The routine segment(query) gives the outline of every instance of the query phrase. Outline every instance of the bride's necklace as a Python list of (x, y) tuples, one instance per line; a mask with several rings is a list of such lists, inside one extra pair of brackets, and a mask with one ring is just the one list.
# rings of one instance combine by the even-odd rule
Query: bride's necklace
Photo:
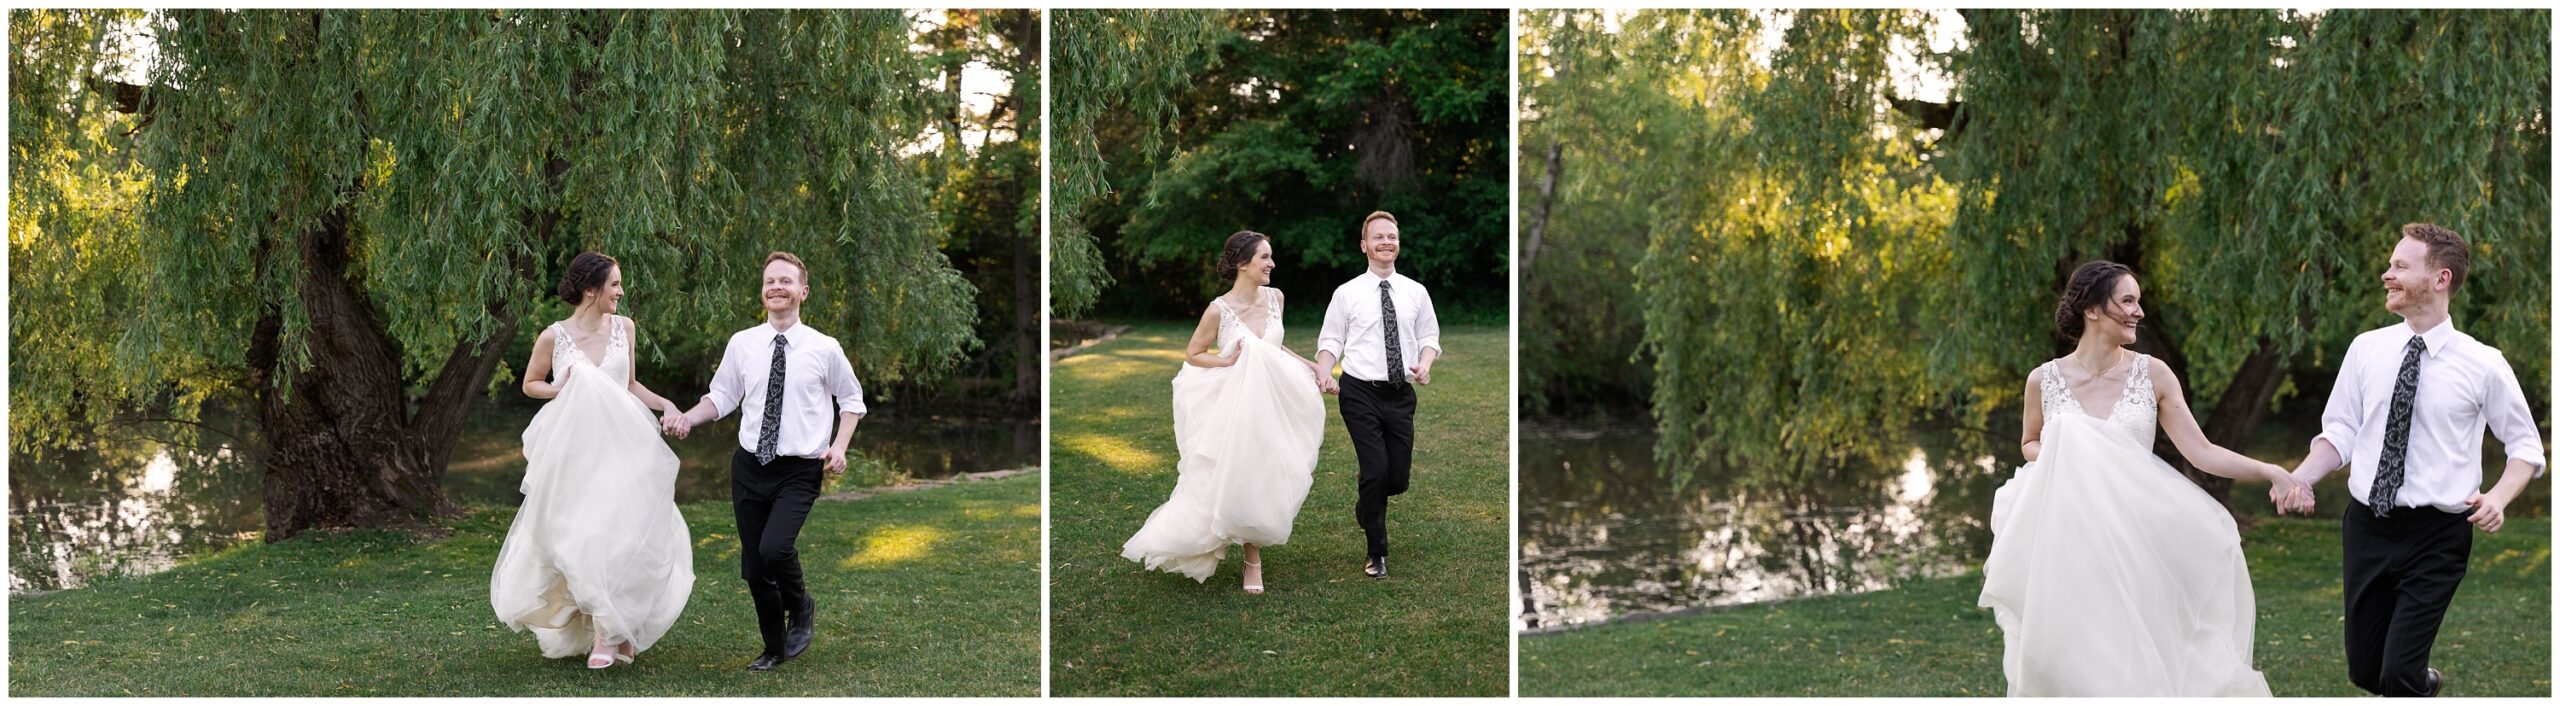
[(2065, 356), (2065, 359), (2088, 374), (2088, 379), (2095, 380), (2123, 365), (2128, 356), (2119, 348), (2114, 357), (2114, 361), (2102, 370), (2093, 370), (2073, 356)]
[(1258, 298), (1251, 300), (1246, 303), (1240, 304), (1228, 299), (1227, 295), (1221, 295), (1220, 299), (1228, 304), (1229, 308), (1240, 312), (1245, 311), (1250, 311), (1259, 304)]
[(591, 336), (596, 335), (600, 335), (604, 332), (602, 326), (592, 328), (579, 324), (577, 320), (573, 317), (567, 321), (572, 328)]
[(596, 335), (604, 335), (604, 327), (584, 327), (584, 325), (579, 325), (579, 321), (574, 317), (568, 317), (568, 330), (576, 330), (576, 333), (583, 333), (591, 338), (596, 338)]

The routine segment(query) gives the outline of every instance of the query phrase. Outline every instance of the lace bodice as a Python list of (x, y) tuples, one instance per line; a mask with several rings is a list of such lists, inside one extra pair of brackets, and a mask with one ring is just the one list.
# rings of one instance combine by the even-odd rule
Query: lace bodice
[(1263, 330), (1257, 334), (1268, 343), (1279, 344), (1284, 340), (1284, 329), (1278, 309), (1279, 305), (1276, 290), (1270, 287), (1260, 287), (1256, 304), (1240, 311), (1229, 305), (1222, 296), (1213, 300), (1220, 313), (1219, 331), (1216, 349), (1222, 353), (1233, 350), (1231, 346), (1247, 335), (1257, 333), (1249, 330), (1245, 320), (1247, 316), (1259, 309), (1265, 316)]
[(600, 364), (595, 357), (579, 349), (572, 335), (573, 328), (565, 321), (553, 324), (552, 380), (562, 380), (570, 366), (584, 362), (599, 369), (617, 383), (627, 385), (631, 378), (630, 356), (626, 354), (628, 342), (623, 319), (618, 316), (609, 316), (610, 328), (608, 341)]
[(2150, 356), (2137, 353), (2129, 365), (2124, 391), (2105, 418), (2100, 419), (2083, 407), (2063, 381), (2060, 371), (2065, 364), (2062, 358), (2049, 362), (2040, 369), (2042, 410), (2048, 422), (2061, 414), (2077, 414), (2089, 417), (2117, 430), (2144, 447), (2152, 446), (2157, 430), (2157, 398), (2149, 376)]

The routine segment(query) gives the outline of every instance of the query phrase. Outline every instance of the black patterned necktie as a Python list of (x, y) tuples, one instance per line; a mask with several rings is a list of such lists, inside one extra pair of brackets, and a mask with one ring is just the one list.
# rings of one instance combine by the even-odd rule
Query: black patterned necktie
[(1388, 382), (1396, 384), (1405, 382), (1405, 369), (1402, 362), (1396, 312), (1392, 299), (1392, 289), (1390, 281), (1381, 281), (1379, 285), (1381, 293), (1381, 305), (1383, 314), (1386, 362), (1389, 369)]
[(760, 465), (768, 465), (775, 458), (778, 433), (780, 427), (785, 375), (787, 371), (786, 350), (787, 336), (778, 333), (774, 338), (773, 352), (769, 369), (769, 377), (765, 392), (759, 439), (755, 453)]
[(2376, 517), (2385, 516), (2395, 503), (2397, 492), (2404, 484), (2407, 447), (2420, 361), (2426, 349), (2425, 338), (2412, 336), (2406, 348), (2407, 352), (2397, 374), (2386, 425), (2386, 431), (2375, 480), (2369, 493), (2370, 507)]

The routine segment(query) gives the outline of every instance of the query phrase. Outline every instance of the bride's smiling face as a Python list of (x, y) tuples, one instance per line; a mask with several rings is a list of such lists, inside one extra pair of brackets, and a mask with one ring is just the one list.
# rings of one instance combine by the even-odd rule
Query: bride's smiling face
[(2135, 276), (2128, 274), (2118, 278), (2113, 291), (2105, 302), (2084, 311), (2085, 327), (2084, 337), (2100, 337), (2102, 341), (2115, 345), (2129, 345), (2138, 339), (2138, 326), (2145, 316), (2141, 303), (2141, 291)]
[(618, 303), (624, 294), (622, 276), (618, 264), (609, 269), (604, 284), (587, 292), (588, 300), (609, 315), (618, 313)]
[(1267, 286), (1271, 280), (1271, 274), (1277, 265), (1267, 238), (1257, 244), (1254, 255), (1237, 270), (1239, 278), (1254, 286)]

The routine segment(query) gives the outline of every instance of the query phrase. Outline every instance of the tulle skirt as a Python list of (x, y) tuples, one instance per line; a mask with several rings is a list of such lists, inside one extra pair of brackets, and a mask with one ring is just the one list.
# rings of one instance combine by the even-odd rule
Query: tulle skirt
[(593, 367), (572, 376), (560, 394), (541, 409), (522, 435), (528, 471), (520, 488), (525, 498), (502, 547), (491, 581), (491, 601), (498, 618), (512, 630), (533, 630), (545, 657), (586, 655), (596, 634), (644, 652), (663, 636), (685, 608), (694, 579), (690, 535), (673, 499), (678, 463), (643, 404)]
[(1140, 530), (1125, 543), (1121, 555), (1146, 566), (1204, 581), (1214, 573), (1228, 546), (1247, 543), (1270, 547), (1285, 544), (1309, 489), (1324, 430), (1324, 405), (1308, 367), (1286, 351), (1259, 338), (1245, 337), (1236, 364), (1216, 369), (1186, 365), (1173, 381), (1173, 406), (1179, 477), (1171, 497), (1151, 514)]
[(1992, 517), (1994, 538), (1979, 604), (1992, 609), (2004, 638), (2003, 666), (2010, 696), (2270, 696), (2264, 676), (2253, 668), (2254, 597), (2235, 522), (2219, 503), (2158, 457), (2085, 414), (2060, 414), (2045, 424), (2040, 456), (1996, 492)]

